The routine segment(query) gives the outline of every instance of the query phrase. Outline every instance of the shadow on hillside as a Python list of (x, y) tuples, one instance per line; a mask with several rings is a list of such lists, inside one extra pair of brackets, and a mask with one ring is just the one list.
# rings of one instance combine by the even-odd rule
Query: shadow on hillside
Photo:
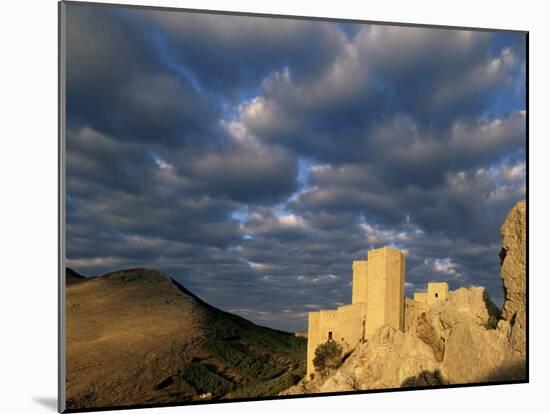
[[(521, 381), (527, 379), (527, 365), (523, 362), (516, 362), (514, 363), (506, 364), (494, 370), (489, 374), (469, 382), (470, 383), (486, 383), (513, 381)], [(447, 383), (443, 378), (439, 370), (431, 371), (424, 370), (418, 375), (409, 377), (402, 382), (401, 387), (404, 388), (408, 388), (455, 384), (462, 384), (460, 383)]]
[(431, 371), (425, 370), (416, 376), (409, 377), (402, 382), (401, 387), (405, 388), (420, 387), (430, 386), (443, 385), (444, 383), (441, 374), (439, 370)]
[(480, 380), (480, 382), (489, 382), (510, 381), (527, 380), (527, 366), (526, 362), (514, 362), (516, 363), (507, 364), (494, 370), (494, 371), (485, 378)]

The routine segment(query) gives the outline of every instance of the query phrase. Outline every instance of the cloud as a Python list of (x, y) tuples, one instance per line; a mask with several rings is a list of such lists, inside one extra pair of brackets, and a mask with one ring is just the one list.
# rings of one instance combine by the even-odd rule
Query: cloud
[(194, 179), (201, 191), (205, 191), (215, 196), (226, 196), (234, 200), (245, 202), (256, 202), (276, 201), (289, 195), (296, 189), (296, 182), (297, 166), (296, 159), (283, 151), (255, 148), (239, 147), (214, 150), (191, 157), (184, 153), (183, 158), (178, 161), (183, 172)]
[(459, 278), (461, 275), (457, 269), (457, 265), (448, 257), (444, 258), (434, 258), (436, 259), (431, 258), (425, 259), (424, 264), (432, 269), (432, 271), (438, 274), (445, 276), (450, 276), (454, 278)]
[(74, 125), (93, 123), (94, 128), (100, 132), (115, 136), (120, 140), (163, 144), (172, 147), (181, 145), (194, 139), (194, 145), (198, 145), (197, 136), (203, 138), (214, 120), (216, 109), (208, 105), (207, 98), (198, 94), (190, 81), (169, 68), (164, 67), (156, 46), (146, 28), (132, 23), (128, 16), (99, 6), (74, 5), (67, 10), (67, 103), (69, 110), (69, 123)]
[(285, 19), (272, 19), (260, 17), (229, 16), (155, 11), (146, 14), (138, 11), (130, 14), (139, 21), (143, 21), (157, 32), (168, 56), (174, 66), (184, 67), (202, 85), (215, 94), (223, 93), (235, 98), (248, 91), (257, 89), (258, 83), (266, 74), (276, 69), (281, 69), (291, 61), (297, 75), (301, 78), (307, 78), (312, 73), (332, 63), (335, 54), (345, 42), (346, 35), (333, 24)]
[(166, 272), (213, 305), (275, 328), (304, 331), (308, 312), (351, 302), (351, 261), (366, 257), (369, 249), (389, 244), (407, 253), (406, 291), (408, 296), (431, 280), (447, 281), (452, 288), (479, 284), (488, 288), (493, 300), (503, 301), (499, 269), (499, 227), (513, 204), (526, 195), (525, 37), (512, 33), (383, 26), (141, 10), (121, 7), (73, 4), (68, 6), (67, 81), (67, 264), (90, 276), (126, 267), (147, 266)]

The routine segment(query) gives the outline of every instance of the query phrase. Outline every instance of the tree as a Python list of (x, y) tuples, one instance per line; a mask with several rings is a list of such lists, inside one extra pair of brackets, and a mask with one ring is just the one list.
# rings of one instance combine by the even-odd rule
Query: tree
[(316, 370), (323, 376), (329, 371), (338, 367), (341, 361), (342, 355), (342, 347), (334, 341), (330, 340), (322, 344), (321, 344), (316, 348), (313, 363)]

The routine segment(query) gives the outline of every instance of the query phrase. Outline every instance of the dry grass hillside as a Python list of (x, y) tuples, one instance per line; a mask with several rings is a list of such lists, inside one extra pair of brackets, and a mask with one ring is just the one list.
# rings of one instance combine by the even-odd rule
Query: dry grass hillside
[(144, 269), (123, 270), (98, 277), (86, 278), (67, 268), (67, 409), (192, 401), (199, 399), (217, 399), (274, 395), (298, 381), (305, 371), (305, 340), (292, 334), (258, 326), (242, 318), (212, 307), (160, 272)]

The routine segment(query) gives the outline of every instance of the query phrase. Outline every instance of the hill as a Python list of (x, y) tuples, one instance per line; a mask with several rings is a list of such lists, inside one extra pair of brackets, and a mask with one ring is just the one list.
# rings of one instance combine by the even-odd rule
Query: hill
[(201, 399), (218, 399), (266, 396), (274, 395), (297, 382), (305, 373), (306, 340), (293, 334), (258, 326), (243, 318), (220, 310), (206, 303), (172, 279), (155, 270), (143, 269), (122, 270), (97, 277), (86, 278), (67, 268), (67, 326), (67, 409), (194, 401)]

